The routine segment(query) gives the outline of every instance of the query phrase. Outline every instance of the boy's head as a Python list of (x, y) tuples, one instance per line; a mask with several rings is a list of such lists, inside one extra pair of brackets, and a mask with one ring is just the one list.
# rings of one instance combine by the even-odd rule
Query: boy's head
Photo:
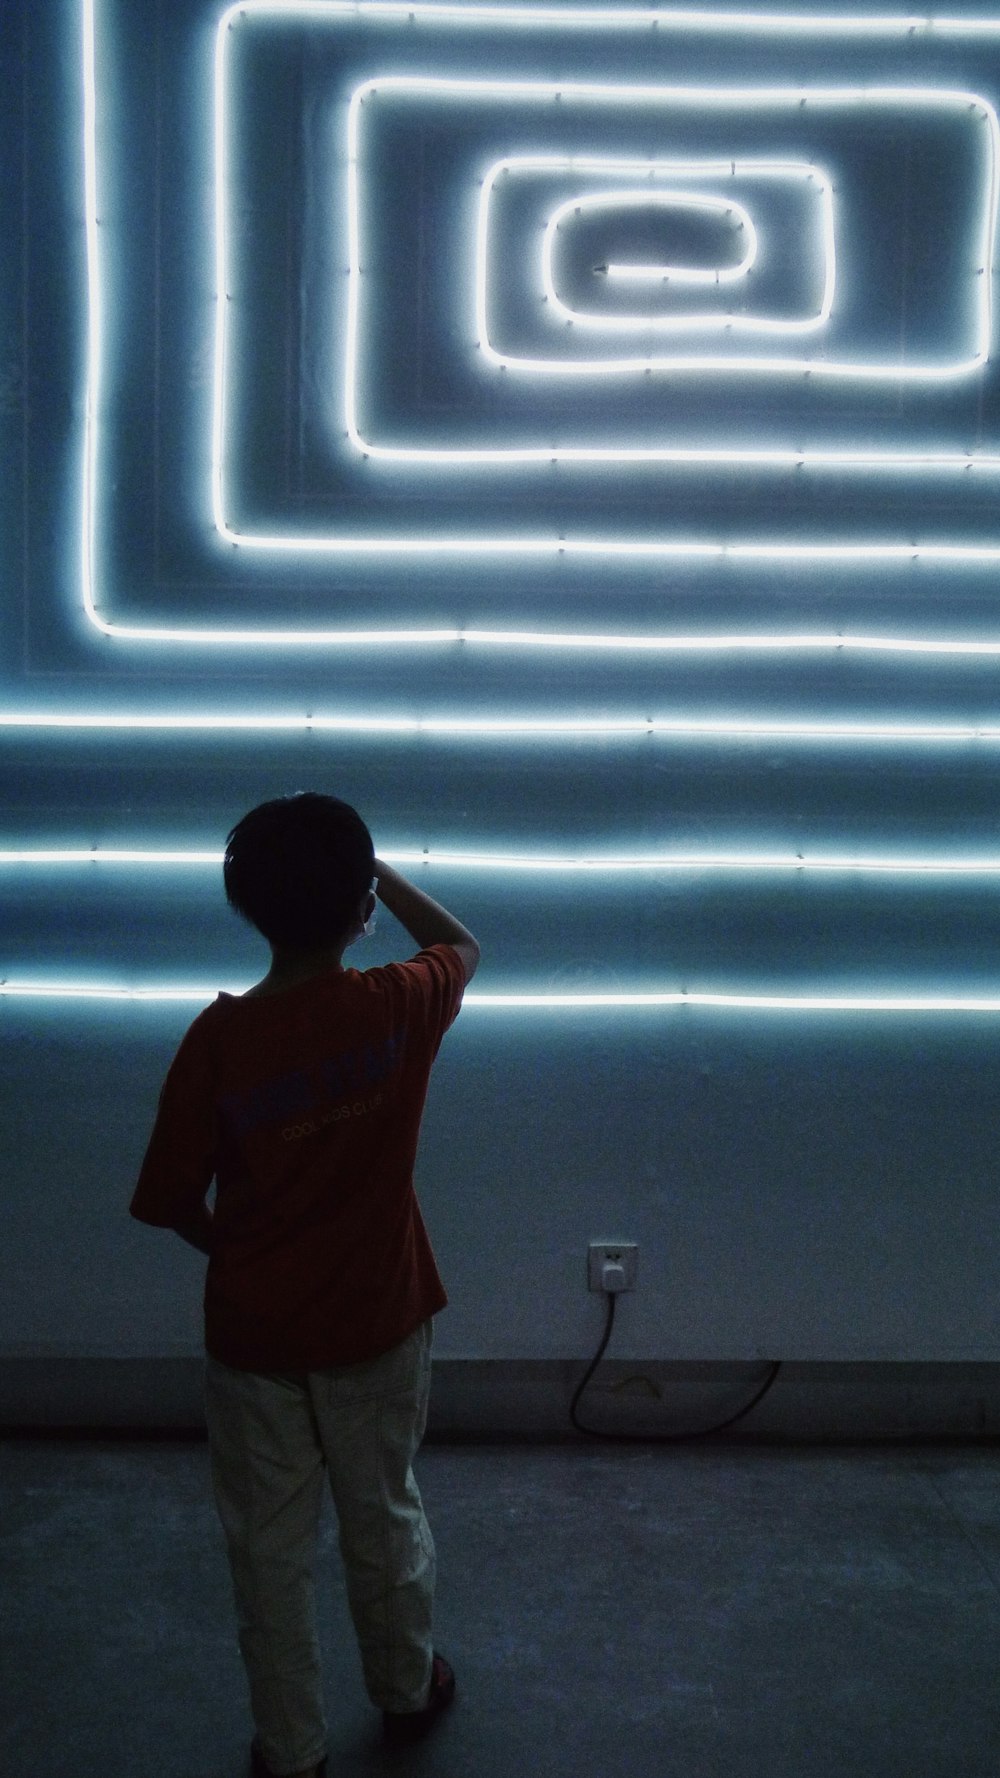
[(273, 947), (294, 950), (320, 950), (350, 939), (365, 915), (366, 896), (374, 876), (374, 848), (369, 830), (354, 808), (334, 797), (312, 792), (301, 792), (261, 804), (245, 815), (228, 836), (224, 862), (224, 882), (228, 903), (260, 931)]

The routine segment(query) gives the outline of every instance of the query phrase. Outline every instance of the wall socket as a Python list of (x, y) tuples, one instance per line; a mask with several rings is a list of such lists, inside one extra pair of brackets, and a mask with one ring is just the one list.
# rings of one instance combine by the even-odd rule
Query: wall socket
[(589, 1243), (588, 1276), (590, 1292), (603, 1292), (605, 1288), (604, 1279), (604, 1268), (606, 1264), (622, 1267), (625, 1281), (616, 1287), (620, 1290), (631, 1290), (636, 1288), (638, 1243), (613, 1241)]

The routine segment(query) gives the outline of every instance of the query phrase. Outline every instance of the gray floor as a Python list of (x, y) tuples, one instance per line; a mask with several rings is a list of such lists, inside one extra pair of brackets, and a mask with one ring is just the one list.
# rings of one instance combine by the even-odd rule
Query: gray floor
[[(330, 1508), (322, 1530), (320, 1616), (327, 1675), (331, 1778), (411, 1771), (446, 1778), (841, 1778), (996, 1778), (1000, 1771), (1000, 1449), (995, 1444), (901, 1447), (595, 1447), (585, 1444), (425, 1444), (416, 1467), (439, 1556), (435, 1641), (457, 1669), (457, 1702), (430, 1742), (391, 1761), (378, 1748), (379, 1717), (366, 1698), (339, 1575)], [(252, 1728), (233, 1623), (226, 1556), (209, 1491), (207, 1445), (199, 1442), (14, 1437), (0, 1444), (0, 1558), (3, 1574), (0, 1770), (6, 1778), (243, 1778)]]

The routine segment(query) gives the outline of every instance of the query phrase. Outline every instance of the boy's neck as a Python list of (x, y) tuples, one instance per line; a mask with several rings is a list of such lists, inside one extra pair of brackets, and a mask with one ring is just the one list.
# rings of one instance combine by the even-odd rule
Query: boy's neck
[(274, 994), (326, 973), (343, 968), (342, 959), (346, 944), (341, 944), (314, 951), (289, 951), (273, 948), (271, 965), (266, 975), (250, 989), (244, 997)]

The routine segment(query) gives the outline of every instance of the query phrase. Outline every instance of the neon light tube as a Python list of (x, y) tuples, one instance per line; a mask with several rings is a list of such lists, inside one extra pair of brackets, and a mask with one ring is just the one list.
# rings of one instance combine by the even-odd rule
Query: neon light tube
[[(445, 92), (493, 92), (496, 83), (392, 75), (362, 84), (353, 95), (349, 115), (349, 168), (348, 219), (350, 271), (348, 295), (348, 360), (345, 420), (349, 438), (362, 455), (440, 463), (560, 461), (699, 461), (700, 453), (662, 451), (628, 452), (581, 450), (557, 446), (536, 450), (423, 451), (376, 443), (360, 434), (355, 408), (356, 361), (360, 264), (357, 183), (357, 123), (364, 94), (382, 88)], [(616, 100), (625, 95), (630, 103), (662, 98), (664, 91), (683, 93), (686, 102), (725, 104), (740, 96), (798, 104), (811, 99), (835, 105), (859, 102), (920, 101), (939, 107), (943, 104), (970, 106), (987, 123), (990, 145), (990, 172), (983, 224), (984, 243), (991, 247), (983, 262), (991, 266), (996, 206), (996, 162), (1000, 132), (991, 106), (977, 95), (923, 87), (875, 88), (796, 88), (668, 89), (638, 85), (600, 88), (584, 82), (544, 83), (525, 81), (504, 83), (504, 91), (537, 98), (602, 93)], [(384, 551), (463, 550), (472, 544), (518, 553), (521, 539), (300, 537), (277, 537), (233, 530), (226, 520), (222, 491), (224, 452), (222, 429), (225, 406), (226, 256), (224, 240), (227, 180), (224, 133), (220, 127), (217, 139), (218, 292), (217, 376), (213, 453), (214, 514), (218, 533), (230, 544), (256, 548)], [(967, 368), (984, 361), (993, 327), (989, 277), (978, 286), (979, 324), (977, 349)], [(248, 9), (240, 6), (224, 14), (217, 40), (216, 119), (226, 115), (227, 100), (224, 26)], [(770, 453), (735, 459), (725, 450), (705, 456), (706, 461), (776, 462)], [(500, 8), (490, 10), (491, 19), (524, 22), (526, 15)], [(788, 452), (784, 466), (813, 461), (808, 453)], [(956, 374), (951, 367), (926, 367), (930, 377)], [(600, 549), (610, 554), (619, 553), (619, 541), (611, 540)], [(549, 539), (547, 547), (558, 551), (566, 540)], [(649, 29), (650, 15), (636, 15), (636, 20)], [(419, 8), (407, 14), (412, 21), (425, 16)], [(447, 13), (443, 16), (469, 19), (470, 13)], [(833, 374), (830, 363), (824, 359), (822, 374)], [(913, 366), (904, 368), (902, 375), (918, 374)], [(882, 376), (885, 367), (874, 366), (871, 373)], [(569, 14), (549, 14), (567, 23)], [(959, 467), (959, 460), (952, 454), (949, 467)], [(856, 453), (840, 453), (842, 463)]]
[(489, 719), (331, 717), (322, 715), (239, 716), (208, 714), (182, 714), (0, 711), (0, 729), (244, 733), (297, 732), (376, 734), (419, 734), (458, 738), (543, 737), (554, 740), (589, 736), (618, 737), (663, 735), (680, 739), (754, 739), (780, 738), (798, 742), (858, 741), (864, 743), (975, 743), (990, 745), (1000, 742), (1000, 724), (895, 723), (845, 720), (807, 722), (734, 719), (632, 718), (588, 719), (495, 718)]
[[(477, 232), (475, 293), (477, 344), (491, 363), (506, 369), (528, 368), (553, 373), (608, 374), (629, 369), (758, 369), (787, 368), (789, 361), (730, 354), (720, 358), (645, 351), (628, 357), (538, 360), (497, 350), (492, 341), (488, 321), (488, 250), (491, 203), (499, 177), (524, 172), (617, 173), (620, 177), (709, 178), (715, 181), (746, 177), (797, 181), (816, 188), (820, 255), (825, 265), (822, 292), (816, 313), (796, 321), (720, 312), (625, 316), (580, 311), (569, 307), (559, 296), (552, 267), (555, 234), (568, 213), (604, 208), (684, 207), (737, 214), (748, 241), (742, 262), (723, 274), (672, 269), (673, 278), (692, 283), (731, 282), (746, 276), (757, 256), (757, 234), (748, 212), (731, 198), (683, 193), (655, 187), (580, 193), (560, 204), (550, 217), (543, 235), (541, 259), (541, 293), (555, 315), (577, 327), (599, 331), (721, 331), (780, 335), (813, 332), (827, 324), (832, 309), (835, 285), (832, 183), (826, 173), (808, 163), (757, 159), (645, 162), (586, 156), (511, 156), (491, 165), (482, 183)], [(635, 275), (637, 269), (608, 265), (607, 276)], [(794, 370), (803, 370), (813, 362), (805, 358), (793, 362)], [(653, 275), (660, 278), (672, 268), (656, 268)], [(646, 452), (638, 460), (651, 460)]]
[(115, 985), (20, 981), (1, 979), (0, 984), (0, 998), (16, 998), (65, 1000), (163, 1002), (200, 1002), (207, 1005), (221, 991), (240, 996), (251, 983), (208, 988), (200, 987), (128, 987)]
[(911, 36), (920, 33), (958, 33), (985, 36), (1000, 35), (1000, 21), (972, 16), (893, 14), (853, 15), (696, 9), (656, 10), (599, 6), (579, 7), (439, 4), (400, 0), (236, 0), (223, 16), (224, 20), (242, 13), (267, 16), (369, 16), (386, 18), (444, 20), (460, 23), (505, 23), (526, 31), (538, 26), (569, 24), (601, 30), (629, 29), (728, 34), (734, 29), (781, 35)]
[[(476, 236), (476, 324), (479, 347), (494, 365), (544, 375), (607, 375), (630, 369), (798, 374), (859, 380), (937, 382), (969, 375), (987, 362), (992, 338), (992, 271), (995, 249), (1000, 126), (994, 108), (977, 93), (933, 87), (764, 87), (618, 85), (572, 81), (484, 81), (399, 75), (368, 80), (353, 91), (348, 115), (348, 213), (349, 271), (345, 393), (345, 420), (348, 438), (358, 453), (378, 459), (433, 462), (616, 461), (694, 461), (699, 454), (656, 447), (620, 454), (616, 449), (577, 451), (573, 446), (497, 451), (490, 449), (431, 450), (382, 444), (363, 433), (357, 415), (358, 350), (361, 272), (359, 178), (361, 117), (364, 100), (379, 92), (430, 93), (482, 101), (509, 98), (545, 105), (564, 98), (609, 107), (668, 106), (705, 110), (775, 106), (797, 111), (807, 104), (822, 108), (922, 106), (974, 112), (986, 126), (988, 150), (979, 236), (974, 247), (974, 265), (987, 269), (976, 287), (977, 321), (971, 355), (957, 362), (935, 365), (843, 361), (823, 356), (791, 357), (669, 354), (611, 359), (543, 359), (499, 353), (490, 341), (486, 299), (487, 220), (491, 193), (500, 169), (530, 164), (530, 156), (495, 163), (483, 183)], [(827, 277), (822, 309), (813, 327), (826, 320), (833, 293), (833, 243), (829, 180), (815, 170), (823, 198)], [(555, 297), (549, 267), (552, 220), (543, 243), (543, 289)], [(725, 450), (706, 454), (706, 461), (728, 461)], [(587, 194), (573, 203), (598, 201), (598, 194)], [(220, 313), (223, 330), (225, 321), (220, 282)], [(788, 162), (770, 165), (787, 174)], [(748, 460), (768, 461), (766, 454)]]
[[(630, 282), (669, 282), (715, 286), (736, 282), (745, 277), (755, 262), (758, 249), (758, 237), (751, 218), (743, 206), (725, 199), (700, 198), (695, 194), (674, 193), (671, 197), (665, 194), (655, 200), (666, 208), (686, 207), (737, 216), (737, 226), (745, 235), (743, 258), (735, 264), (715, 269), (667, 263), (627, 262), (609, 262), (604, 269), (608, 279)], [(630, 204), (635, 208), (642, 197), (648, 205), (648, 194), (625, 194)], [(606, 199), (605, 208), (614, 201)]]
[(699, 634), (651, 635), (519, 630), (454, 629), (448, 630), (255, 630), (145, 628), (115, 624), (114, 635), (152, 640), (179, 641), (209, 646), (369, 648), (383, 646), (423, 647), (455, 644), (498, 649), (583, 650), (626, 653), (633, 652), (696, 653), (742, 652), (748, 653), (843, 652), (995, 657), (1000, 655), (1000, 640), (860, 635), (833, 632), (761, 634)]
[[(727, 267), (711, 268), (659, 263), (608, 263), (603, 270), (609, 280), (636, 283), (668, 283), (699, 286), (728, 286), (743, 281), (756, 262), (759, 239), (752, 218), (744, 206), (729, 198), (669, 189), (654, 188), (582, 194), (559, 205), (550, 218), (543, 237), (542, 282), (545, 295), (562, 318), (586, 325), (632, 330), (697, 326), (726, 327), (726, 315), (652, 315), (628, 316), (587, 313), (566, 305), (557, 292), (552, 267), (554, 237), (564, 220), (570, 213), (604, 209), (684, 209), (735, 219), (735, 225), (744, 235), (742, 258)], [(803, 323), (791, 323), (788, 331), (819, 325), (818, 317)]]
[[(524, 993), (466, 993), (462, 1005), (485, 1010), (518, 1009), (657, 1009), (699, 1007), (751, 1012), (762, 1011), (935, 1014), (1000, 1014), (1000, 994), (978, 997), (958, 995), (861, 995), (809, 993), (737, 994), (680, 990), (659, 992), (538, 994)], [(248, 986), (148, 987), (0, 979), (0, 998), (76, 1000), (96, 1002), (211, 1002), (220, 990), (238, 995)]]
[[(379, 848), (382, 859), (395, 865), (490, 872), (614, 874), (624, 872), (764, 872), (794, 874), (866, 874), (900, 876), (1000, 876), (1000, 857), (943, 857), (739, 852), (582, 855), (560, 856), (503, 852), (455, 852), (414, 849)], [(221, 868), (224, 855), (220, 850), (49, 847), (0, 849), (0, 868), (33, 867), (64, 867)]]
[(758, 995), (679, 991), (674, 993), (529, 995), (473, 994), (464, 996), (463, 1003), (491, 1008), (514, 1007), (552, 1008), (591, 1007), (688, 1007), (725, 1008), (740, 1011), (786, 1010), (791, 1011), (946, 1013), (1000, 1013), (1000, 997), (831, 995), (815, 994), (766, 994)]
[(0, 848), (0, 867), (105, 865), (110, 866), (139, 866), (152, 868), (197, 867), (221, 867), (225, 854), (220, 851), (130, 849), (122, 848)]
[[(644, 38), (695, 32), (730, 36), (734, 31), (790, 39), (827, 36), (837, 40), (1000, 40), (1000, 19), (902, 14), (856, 16), (688, 9), (656, 11), (616, 7), (388, 4), (375, 0), (244, 0), (223, 10), (216, 39), (214, 144), (217, 277), (226, 237), (225, 130), (228, 102), (224, 48), (226, 31), (242, 16), (293, 20), (447, 22), (465, 29), (503, 25), (522, 37), (549, 25), (606, 33), (637, 33)], [(377, 646), (445, 640), (443, 632), (264, 628), (118, 623), (98, 610), (100, 417), (104, 409), (102, 346), (103, 303), (99, 220), (97, 55), (94, 0), (81, 0), (84, 140), (83, 145), (87, 294), (87, 370), (82, 461), (82, 600), (88, 621), (103, 634), (124, 640), (201, 646), (290, 647)], [(220, 534), (231, 545), (263, 551), (369, 555), (511, 556), (598, 555), (626, 560), (718, 556), (730, 559), (817, 562), (936, 561), (989, 568), (1000, 561), (1000, 549), (933, 540), (912, 545), (798, 544), (642, 543), (619, 539), (532, 537), (299, 537), (241, 534), (226, 526), (218, 499), (222, 441), (212, 437), (212, 497)], [(1000, 641), (841, 639), (828, 643), (819, 637), (784, 638), (781, 647), (848, 647), (934, 654), (997, 654)], [(495, 646), (717, 647), (714, 638), (580, 639), (482, 633), (480, 643)], [(997, 474), (1000, 456), (969, 458), (939, 451), (899, 457), (901, 467)], [(809, 462), (819, 468), (866, 468), (879, 462), (878, 453), (821, 453)], [(223, 350), (215, 350), (213, 413), (221, 412), (225, 370)], [(784, 468), (808, 460), (798, 452), (756, 459)], [(731, 639), (725, 646), (752, 648), (772, 645), (751, 637)], [(224, 302), (219, 302), (217, 344), (224, 338)], [(729, 452), (724, 461), (746, 461)]]

